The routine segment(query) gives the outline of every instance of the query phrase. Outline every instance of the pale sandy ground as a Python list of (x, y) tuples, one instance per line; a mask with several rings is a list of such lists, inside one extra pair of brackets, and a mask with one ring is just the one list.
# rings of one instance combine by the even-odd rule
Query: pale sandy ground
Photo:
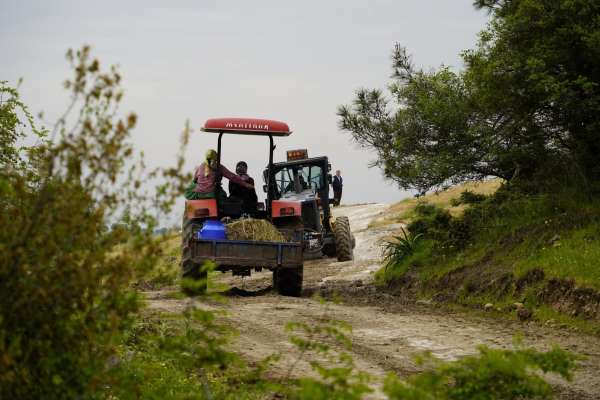
[[(390, 304), (390, 296), (363, 290), (357, 296), (370, 296), (363, 306), (359, 300), (324, 306), (310, 295), (325, 285), (369, 287), (373, 274), (380, 266), (380, 250), (378, 241), (401, 228), (398, 224), (368, 230), (369, 222), (382, 218), (387, 208), (386, 204), (367, 204), (335, 208), (335, 215), (348, 215), (356, 240), (354, 261), (339, 263), (332, 259), (306, 261), (304, 273), (304, 285), (306, 296), (298, 298), (281, 297), (270, 290), (271, 276), (269, 272), (256, 273), (245, 279), (223, 274), (218, 281), (243, 290), (229, 292), (227, 304), (217, 306), (227, 312), (225, 320), (239, 332), (234, 343), (235, 348), (250, 362), (257, 361), (273, 353), (282, 353), (282, 358), (271, 373), (275, 376), (286, 377), (298, 354), (288, 340), (289, 335), (284, 328), (288, 321), (315, 321), (325, 316), (345, 321), (352, 325), (353, 356), (358, 368), (375, 376), (375, 394), (371, 398), (381, 397), (379, 382), (390, 370), (404, 377), (420, 370), (412, 359), (415, 354), (427, 350), (437, 357), (449, 360), (475, 352), (477, 347), (482, 344), (506, 348), (512, 346), (515, 335), (521, 335), (524, 343), (540, 349), (547, 349), (556, 344), (586, 356), (574, 382), (568, 384), (550, 376), (551, 381), (558, 386), (560, 399), (600, 399), (600, 338), (542, 327), (532, 323), (524, 324), (478, 317), (460, 313), (448, 313), (433, 307), (410, 304)], [(171, 312), (181, 312), (192, 301), (169, 298), (167, 291), (146, 292), (148, 308)], [(311, 374), (310, 364), (303, 360), (295, 364), (291, 376)], [(194, 301), (195, 306), (216, 309), (216, 303), (209, 301)], [(381, 305), (372, 299), (382, 298)]]

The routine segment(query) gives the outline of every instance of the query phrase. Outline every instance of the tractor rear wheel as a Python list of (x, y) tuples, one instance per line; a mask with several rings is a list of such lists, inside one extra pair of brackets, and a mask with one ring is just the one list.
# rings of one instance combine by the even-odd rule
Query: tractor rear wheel
[(202, 265), (192, 261), (192, 253), (191, 246), (194, 232), (201, 226), (198, 222), (189, 219), (184, 215), (182, 224), (181, 267), (183, 279), (192, 279), (198, 281), (195, 290), (201, 292), (206, 292), (207, 288), (207, 272), (202, 270)]
[(296, 297), (301, 296), (303, 276), (303, 265), (295, 268), (280, 268), (273, 270), (273, 286), (280, 295)]
[(353, 259), (353, 249), (354, 239), (352, 234), (350, 230), (350, 226), (348, 217), (342, 216), (335, 219), (334, 233), (337, 257), (338, 261), (348, 261)]

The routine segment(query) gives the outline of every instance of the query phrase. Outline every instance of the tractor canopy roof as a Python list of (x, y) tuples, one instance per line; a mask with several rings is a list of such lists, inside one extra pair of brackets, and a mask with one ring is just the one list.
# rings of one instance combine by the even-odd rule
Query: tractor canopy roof
[(249, 118), (216, 118), (214, 119), (208, 119), (202, 128), (202, 131), (209, 132), (252, 135), (263, 136), (288, 136), (292, 133), (287, 124), (283, 122), (273, 120)]
[(296, 160), (287, 161), (279, 162), (273, 164), (276, 168), (292, 166), (319, 165), (328, 163), (328, 156), (317, 156), (319, 157), (314, 157)]

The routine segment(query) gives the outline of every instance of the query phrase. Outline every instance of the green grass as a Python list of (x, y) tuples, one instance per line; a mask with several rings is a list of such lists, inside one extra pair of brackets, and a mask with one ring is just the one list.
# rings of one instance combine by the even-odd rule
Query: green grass
[(543, 323), (554, 322), (548, 326), (555, 327), (568, 328), (574, 330), (596, 335), (600, 335), (600, 326), (594, 322), (578, 317), (573, 317), (556, 311), (545, 305), (541, 305), (536, 309), (534, 317), (539, 321)]
[(106, 393), (108, 398), (123, 399), (234, 399), (254, 400), (267, 398), (277, 385), (262, 378), (262, 370), (249, 368), (238, 356), (226, 350), (227, 339), (232, 332), (215, 322), (214, 317), (210, 312), (197, 310), (198, 315), (192, 317), (166, 313), (149, 313), (136, 323), (118, 349), (118, 361), (108, 372), (108, 382)]
[(561, 232), (561, 238), (552, 244), (548, 244), (539, 249), (534, 249), (526, 256), (516, 261), (515, 270), (519, 275), (532, 268), (542, 268), (548, 276), (560, 278), (572, 278), (579, 285), (600, 289), (600, 224), (594, 223), (583, 228)]
[(421, 269), (426, 265), (430, 259), (433, 248), (433, 242), (426, 240), (422, 240), (417, 243), (413, 252), (405, 257), (398, 263), (389, 265), (388, 267), (384, 267), (377, 271), (376, 276), (376, 281), (382, 284), (387, 282), (391, 282), (400, 278), (408, 272), (410, 268)]
[[(471, 291), (466, 288), (472, 279), (474, 287), (511, 273), (516, 280), (533, 268), (544, 271), (545, 281), (552, 278), (572, 279), (580, 287), (600, 289), (600, 199), (579, 198), (577, 192), (569, 191), (544, 195), (523, 195), (512, 191), (502, 190), (481, 204), (464, 208), (462, 215), (452, 217), (459, 222), (435, 227), (430, 233), (433, 237), (425, 235), (414, 254), (393, 265), (381, 269), (377, 274), (378, 282), (385, 284), (391, 284), (409, 273), (420, 282), (421, 296), (432, 296), (447, 289), (439, 282), (455, 270), (458, 274), (452, 281), (455, 287), (448, 289), (457, 303), (466, 306), (480, 306), (488, 302), (502, 308), (516, 301), (522, 301), (526, 298), (532, 307), (539, 309), (541, 321), (550, 311), (535, 298), (543, 282), (533, 290), (522, 293), (513, 292), (503, 293)], [(410, 208), (405, 201), (398, 209), (403, 214), (386, 216), (387, 220), (409, 217), (413, 220), (427, 217), (415, 212), (416, 201)], [(468, 231), (469, 238), (464, 248), (451, 248), (439, 241)], [(594, 323), (565, 316), (563, 324), (589, 332), (594, 331)], [(437, 206), (449, 210), (452, 202), (446, 194), (443, 202), (437, 197)], [(420, 202), (427, 202), (431, 196), (426, 196)]]

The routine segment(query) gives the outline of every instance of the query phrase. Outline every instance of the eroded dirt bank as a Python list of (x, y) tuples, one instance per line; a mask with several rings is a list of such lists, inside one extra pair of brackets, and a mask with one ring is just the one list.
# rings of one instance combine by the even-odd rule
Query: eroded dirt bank
[[(273, 353), (279, 353), (283, 355), (274, 373), (284, 377), (296, 360), (296, 353), (289, 342), (285, 326), (288, 321), (314, 321), (325, 316), (346, 321), (352, 325), (353, 354), (357, 367), (379, 378), (391, 370), (403, 376), (419, 371), (412, 358), (417, 353), (427, 350), (437, 357), (450, 360), (476, 351), (477, 346), (482, 344), (499, 347), (511, 347), (516, 334), (520, 335), (524, 343), (540, 349), (547, 349), (556, 344), (585, 356), (582, 367), (576, 374), (574, 382), (568, 384), (551, 378), (558, 388), (562, 399), (600, 399), (600, 338), (542, 327), (532, 323), (522, 323), (448, 312), (428, 306), (410, 303), (379, 292), (371, 285), (373, 274), (379, 266), (377, 241), (400, 227), (396, 226), (368, 229), (369, 223), (382, 215), (386, 208), (382, 203), (337, 208), (336, 213), (349, 216), (356, 239), (355, 261), (339, 263), (332, 259), (306, 261), (304, 276), (305, 295), (299, 299), (277, 296), (270, 288), (272, 275), (268, 272), (258, 273), (245, 279), (224, 275), (218, 280), (234, 288), (225, 293), (229, 301), (223, 307), (228, 313), (226, 320), (240, 332), (235, 339), (235, 349), (250, 361), (257, 361)], [(180, 300), (169, 298), (164, 291), (147, 292), (148, 307), (173, 312), (183, 311), (190, 300)], [(340, 291), (342, 302), (325, 307), (311, 296), (316, 292), (331, 293), (332, 289)], [(291, 373), (296, 377), (310, 372), (310, 367), (305, 361), (296, 363)], [(212, 308), (217, 306), (209, 301), (197, 302), (197, 306)]]

